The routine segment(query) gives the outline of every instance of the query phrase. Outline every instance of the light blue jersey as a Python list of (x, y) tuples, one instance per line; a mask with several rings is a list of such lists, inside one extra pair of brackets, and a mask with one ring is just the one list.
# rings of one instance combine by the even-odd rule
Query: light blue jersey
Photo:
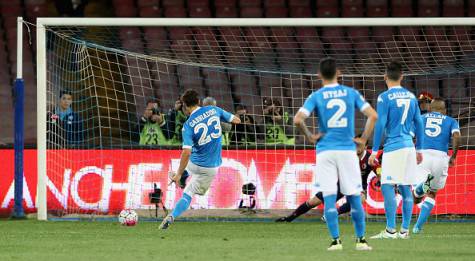
[(328, 150), (355, 150), (356, 146), (353, 139), (355, 135), (354, 127), (355, 107), (361, 111), (370, 106), (359, 92), (353, 88), (337, 84), (325, 86), (317, 91), (313, 92), (306, 100), (300, 111), (309, 116), (314, 110), (318, 116), (319, 126), (320, 131), (323, 135), (316, 147), (317, 153)]
[(212, 168), (221, 166), (222, 160), (221, 155), (222, 147), (221, 143), (222, 136), (221, 121), (231, 122), (234, 116), (230, 113), (225, 111), (218, 107), (212, 106), (207, 106), (205, 107), (200, 107), (194, 111), (193, 111), (188, 119), (184, 124), (182, 132), (183, 134), (183, 148), (192, 148), (191, 162), (199, 166), (204, 167)]
[(447, 153), (452, 134), (456, 132), (460, 132), (459, 124), (456, 120), (449, 116), (436, 112), (430, 112), (422, 115), (423, 125), (425, 127), (424, 134), (424, 139), (421, 145), (421, 149), (431, 149), (441, 151)]
[(414, 129), (417, 142), (416, 146), (419, 150), (423, 140), (423, 126), (418, 103), (413, 93), (400, 86), (396, 86), (389, 89), (378, 96), (377, 105), (378, 120), (375, 127), (373, 142), (373, 147), (372, 151), (375, 152), (379, 150), (383, 135), (385, 135), (384, 152), (389, 152), (408, 147), (414, 147), (413, 138), (413, 131)]

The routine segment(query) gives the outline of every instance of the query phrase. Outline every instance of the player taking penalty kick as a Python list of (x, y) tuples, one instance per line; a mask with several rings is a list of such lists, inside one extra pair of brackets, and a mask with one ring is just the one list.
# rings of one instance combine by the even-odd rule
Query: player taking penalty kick
[(166, 229), (174, 222), (175, 218), (181, 215), (190, 205), (192, 198), (195, 194), (204, 195), (208, 190), (215, 175), (222, 162), (221, 154), (222, 148), (221, 142), (222, 136), (221, 121), (230, 122), (234, 124), (240, 124), (240, 119), (216, 106), (211, 106), (199, 107), (199, 96), (196, 91), (189, 89), (183, 95), (181, 99), (185, 107), (185, 111), (189, 118), (184, 124), (182, 132), (183, 142), (183, 150), (181, 156), (179, 167), (176, 173), (172, 173), (172, 180), (170, 184), (174, 182), (178, 185), (185, 170), (191, 175), (191, 181), (185, 186), (182, 197), (177, 203), (172, 213), (163, 220), (159, 228)]
[[(423, 128), (421, 116), (416, 97), (412, 93), (401, 86), (401, 81), (403, 77), (401, 65), (397, 62), (392, 62), (386, 67), (385, 81), (389, 89), (379, 95), (377, 101), (378, 120), (376, 124), (373, 142), (372, 154), (368, 162), (374, 166), (376, 155), (380, 146), (383, 134), (385, 134), (384, 152), (382, 160), (381, 189), (384, 199), (384, 205), (387, 222), (386, 229), (371, 238), (390, 238), (392, 239), (401, 238), (405, 239), (409, 237), (409, 227), (411, 219), (413, 206), (413, 199), (410, 185), (415, 183), (417, 164), (422, 161), (422, 154), (416, 152), (411, 131), (415, 125), (417, 148), (419, 148), (423, 140)], [(399, 234), (396, 233), (396, 216), (397, 204), (395, 192), (395, 186), (396, 184), (403, 199), (402, 208), (402, 224)]]
[[(342, 250), (342, 244), (340, 238), (336, 203), (338, 184), (341, 193), (345, 195), (351, 207), (351, 212), (357, 238), (356, 250), (371, 250), (365, 239), (365, 213), (361, 201), (360, 194), (362, 190), (359, 162), (356, 152), (356, 141), (360, 147), (364, 147), (372, 132), (377, 116), (375, 111), (355, 89), (340, 84), (336, 81), (339, 73), (336, 66), (336, 61), (330, 57), (320, 61), (319, 76), (322, 80), (323, 86), (320, 90), (313, 92), (306, 100), (303, 106), (294, 118), (294, 123), (312, 144), (317, 142), (316, 185), (318, 190), (322, 192), (325, 203), (324, 212), (330, 234), (333, 240), (328, 250)], [(359, 109), (368, 118), (362, 138), (354, 139), (355, 133), (354, 128), (355, 108)], [(311, 134), (304, 121), (314, 110), (318, 117), (320, 134)]]
[[(424, 139), (421, 145), (422, 152), (424, 160), (419, 169), (427, 177), (426, 181), (418, 185), (413, 191), (416, 203), (419, 203), (426, 194), (417, 222), (413, 228), (413, 233), (420, 233), (423, 225), (427, 220), (431, 211), (435, 205), (437, 191), (444, 188), (448, 174), (448, 166), (454, 166), (458, 149), (458, 139), (460, 136), (460, 131), (458, 122), (446, 114), (445, 102), (441, 99), (434, 99), (430, 105), (430, 112), (423, 115), (422, 117), (424, 129)], [(451, 137), (453, 150), (452, 156), (449, 158), (448, 153), (448, 149)]]

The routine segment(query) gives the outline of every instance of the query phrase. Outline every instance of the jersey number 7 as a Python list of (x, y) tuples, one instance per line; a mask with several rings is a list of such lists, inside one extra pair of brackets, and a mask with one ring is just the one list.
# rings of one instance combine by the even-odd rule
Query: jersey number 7
[(404, 124), (406, 120), (408, 113), (408, 112), (410, 105), (410, 99), (397, 99), (397, 106), (400, 107), (404, 107), (403, 110), (403, 112), (401, 120), (401, 124)]

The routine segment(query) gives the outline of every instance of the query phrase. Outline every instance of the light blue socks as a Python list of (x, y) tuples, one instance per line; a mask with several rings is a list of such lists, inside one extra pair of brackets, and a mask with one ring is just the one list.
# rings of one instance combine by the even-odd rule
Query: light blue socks
[(413, 199), (413, 194), (412, 196), (410, 185), (399, 185), (398, 187), (400, 192), (403, 199), (402, 206), (402, 229), (407, 231), (409, 228), (411, 221), (413, 209), (414, 200)]
[(338, 212), (335, 205), (336, 203), (336, 196), (337, 195), (333, 194), (332, 195), (324, 196), (324, 214), (326, 221), (327, 226), (329, 230), (330, 234), (333, 239), (335, 239), (339, 238), (339, 233), (338, 216)]
[(191, 204), (192, 198), (191, 196), (185, 193), (183, 193), (182, 197), (177, 203), (174, 209), (171, 214), (171, 215), (174, 219), (179, 216), (185, 211), (189, 208), (190, 204)]
[(355, 230), (355, 233), (358, 239), (359, 238), (364, 237), (365, 233), (365, 214), (361, 201), (361, 196), (359, 195), (352, 195), (350, 196), (346, 196), (347, 201), (348, 201), (351, 206), (351, 215), (353, 222)]
[(424, 224), (428, 219), (432, 210), (435, 205), (435, 200), (431, 198), (427, 197), (426, 197), (421, 207), (421, 210), (417, 221), (415, 225), (415, 227), (419, 230), (421, 230)]
[(396, 216), (397, 204), (394, 185), (390, 184), (383, 184), (381, 185), (381, 189), (384, 199), (384, 206), (387, 223), (386, 227), (388, 230), (395, 231), (396, 229)]

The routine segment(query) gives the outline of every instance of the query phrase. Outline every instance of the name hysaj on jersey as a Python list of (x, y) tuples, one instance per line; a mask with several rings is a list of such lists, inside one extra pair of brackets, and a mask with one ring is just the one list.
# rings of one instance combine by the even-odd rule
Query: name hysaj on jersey
[(324, 91), (322, 94), (324, 99), (337, 98), (347, 96), (348, 94), (347, 90), (346, 89), (340, 90), (342, 89), (338, 90)]

